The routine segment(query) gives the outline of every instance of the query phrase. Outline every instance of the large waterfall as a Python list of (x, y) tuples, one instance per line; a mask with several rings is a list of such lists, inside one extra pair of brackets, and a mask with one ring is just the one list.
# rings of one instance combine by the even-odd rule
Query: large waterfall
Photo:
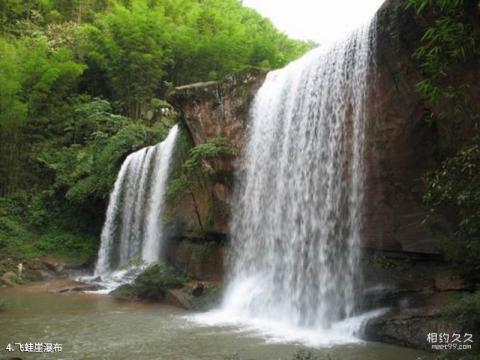
[(111, 193), (105, 221), (101, 236), (101, 243), (94, 275), (107, 274), (134, 259), (139, 259), (146, 263), (150, 263), (159, 260), (160, 256), (162, 239), (162, 214), (164, 207), (164, 198), (171, 160), (179, 130), (176, 124), (170, 131), (166, 139), (155, 146), (147, 147), (129, 155), (122, 165)]
[(269, 324), (274, 333), (285, 331), (300, 337), (302, 332), (314, 330), (311, 334), (325, 334), (342, 325), (338, 333), (348, 335), (349, 319), (356, 315), (356, 288), (361, 286), (361, 271), (359, 267), (359, 246), (361, 233), (365, 167), (364, 163), (365, 135), (368, 93), (368, 79), (374, 70), (375, 22), (351, 35), (346, 41), (338, 43), (326, 52), (317, 49), (283, 69), (269, 73), (251, 108), (251, 122), (243, 162), (238, 178), (231, 225), (231, 248), (228, 286), (221, 310), (215, 314), (223, 320), (244, 322), (262, 327)]

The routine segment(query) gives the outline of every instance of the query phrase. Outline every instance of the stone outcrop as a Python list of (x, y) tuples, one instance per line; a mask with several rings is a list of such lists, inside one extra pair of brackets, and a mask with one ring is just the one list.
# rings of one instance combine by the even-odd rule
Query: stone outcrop
[[(204, 171), (192, 180), (193, 185), (190, 192), (170, 203), (169, 210), (169, 225), (167, 231), (171, 240), (166, 251), (169, 262), (180, 270), (190, 273), (200, 279), (217, 281), (223, 279), (224, 269), (224, 245), (227, 235), (234, 181), (234, 174), (238, 166), (239, 156), (226, 156), (202, 162)], [(254, 69), (226, 77), (223, 81), (200, 83), (180, 87), (170, 96), (169, 101), (180, 114), (192, 147), (206, 142), (211, 139), (221, 138), (231, 146), (236, 155), (241, 154), (244, 145), (248, 122), (250, 105), (256, 92), (263, 82), (266, 75), (265, 71)], [(178, 162), (184, 161), (187, 154), (179, 155)]]
[[(244, 71), (235, 75), (227, 76), (223, 81), (200, 83), (178, 87), (169, 100), (179, 112), (192, 141), (193, 146), (205, 143), (210, 139), (221, 138), (232, 147), (235, 154), (241, 154), (244, 145), (248, 122), (250, 105), (256, 92), (263, 82), (266, 75), (265, 71), (253, 69)], [(177, 207), (181, 211), (176, 211), (176, 218), (180, 217), (183, 221), (183, 233), (195, 233), (199, 232), (221, 236), (227, 234), (234, 178), (234, 173), (238, 164), (238, 157), (226, 156), (204, 162), (203, 166), (209, 178), (195, 179), (199, 183), (195, 192), (196, 208), (188, 197), (182, 200), (184, 203)], [(202, 224), (202, 230), (198, 226), (198, 221), (191, 221), (199, 217)], [(190, 211), (186, 213), (182, 210), (186, 207)]]
[[(422, 195), (425, 189), (424, 178), (428, 171), (436, 166), (435, 150), (447, 146), (454, 150), (472, 136), (472, 132), (467, 129), (459, 129), (454, 137), (458, 140), (445, 145), (448, 137), (441, 125), (430, 124), (427, 119), (426, 105), (415, 90), (415, 86), (422, 78), (419, 65), (414, 59), (412, 55), (421, 42), (422, 33), (431, 21), (430, 17), (417, 14), (413, 8), (406, 10), (407, 0), (387, 0), (377, 13), (377, 66), (376, 77), (371, 82), (372, 98), (370, 119), (367, 132), (368, 146), (367, 202), (365, 212), (366, 233), (364, 246), (368, 248), (412, 253), (439, 254), (440, 248), (438, 232), (445, 234), (449, 231), (448, 225), (443, 219), (431, 217), (422, 205)], [(451, 73), (451, 77), (455, 83), (470, 84), (469, 91), (473, 113), (479, 112), (480, 88), (477, 81), (471, 81), (478, 72), (480, 65), (478, 61), (457, 72)], [(462, 115), (458, 114), (455, 119), (461, 124), (469, 124), (468, 114)], [(472, 15), (478, 17), (478, 7)]]

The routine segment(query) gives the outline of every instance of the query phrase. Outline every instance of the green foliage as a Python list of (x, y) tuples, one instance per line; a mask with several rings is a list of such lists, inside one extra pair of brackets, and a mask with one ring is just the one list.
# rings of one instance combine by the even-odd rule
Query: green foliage
[(447, 254), (452, 260), (463, 263), (463, 270), (471, 279), (479, 280), (480, 266), (480, 163), (480, 138), (477, 137), (451, 157), (447, 158), (437, 170), (430, 174), (427, 180), (428, 188), (424, 198), (427, 204), (433, 211), (447, 213), (455, 224), (454, 237), (447, 242)]
[[(453, 104), (459, 100), (463, 100), (464, 92), (462, 86), (455, 86), (448, 77), (453, 67), (463, 64), (476, 53), (476, 44), (478, 37), (472, 24), (468, 19), (469, 14), (466, 10), (466, 4), (473, 2), (466, 0), (410, 0), (407, 7), (416, 7), (418, 14), (429, 10), (433, 15), (434, 19), (431, 25), (426, 28), (421, 39), (421, 45), (416, 49), (414, 56), (419, 62), (426, 78), (417, 84), (417, 90), (432, 104), (438, 104), (439, 100), (451, 99)], [(461, 110), (461, 106), (456, 106), (455, 110)]]
[(131, 8), (118, 5), (110, 12), (99, 18), (95, 25), (85, 26), (82, 30), (81, 36), (85, 38), (83, 51), (87, 60), (104, 73), (109, 85), (109, 89), (114, 95), (116, 99), (122, 102), (124, 110), (129, 116), (137, 119), (140, 115), (140, 106), (147, 100), (155, 96), (155, 93), (165, 74), (165, 67), (169, 60), (167, 45), (170, 36), (165, 31), (166, 20), (160, 11), (152, 12), (145, 2), (134, 1)]
[(200, 180), (206, 175), (208, 176), (208, 168), (206, 165), (205, 161), (219, 159), (226, 157), (234, 156), (235, 154), (234, 148), (223, 138), (217, 137), (208, 140), (204, 143), (196, 146), (189, 150), (186, 158), (183, 162), (182, 167), (172, 178), (169, 182), (167, 190), (167, 197), (171, 200), (176, 198), (185, 194), (189, 194), (193, 196), (193, 191), (196, 185), (198, 185)]
[(229, 73), (239, 71), (246, 67), (256, 66), (274, 68), (282, 66), (305, 52), (311, 46), (305, 43), (291, 40), (277, 31), (269, 21), (261, 17), (255, 11), (243, 7), (235, 0), (198, 2), (197, 0), (166, 0), (153, 2), (144, 0), (134, 0), (127, 2), (117, 2), (110, 11), (100, 14), (93, 23), (82, 26), (79, 34), (81, 41), (79, 52), (90, 68), (86, 75), (88, 82), (94, 82), (100, 76), (105, 80), (101, 95), (113, 94), (113, 99), (120, 103), (125, 113), (132, 117), (139, 118), (141, 104), (158, 93), (165, 94), (171, 84), (181, 84), (198, 81), (215, 80)]
[[(4, 254), (20, 254), (25, 257), (36, 257), (54, 254), (67, 257), (92, 257), (96, 253), (97, 245), (96, 237), (86, 231), (82, 231), (82, 227), (75, 223), (74, 230), (69, 222), (65, 222), (69, 215), (61, 211), (63, 222), (50, 219), (56, 213), (49, 211), (41, 196), (37, 194), (32, 196), (20, 196), (4, 198), (0, 198), (0, 251)], [(45, 227), (47, 220), (50, 224)]]
[[(420, 64), (424, 77), (417, 85), (417, 89), (426, 101), (425, 106), (429, 114), (428, 119), (444, 132), (455, 134), (463, 121), (473, 125), (474, 130), (478, 125), (478, 115), (470, 111), (472, 99), (468, 96), (468, 84), (462, 84), (456, 78), (455, 74), (460, 71), (478, 56), (477, 44), (480, 38), (475, 12), (478, 12), (478, 2), (471, 0), (410, 0), (407, 7), (415, 7), (418, 13), (425, 17), (430, 25), (425, 28), (420, 44), (413, 56)], [(478, 212), (480, 208), (480, 160), (479, 139), (476, 138), (459, 150), (457, 144), (446, 144), (441, 147), (450, 148), (450, 154), (443, 153), (440, 166), (426, 177), (427, 189), (423, 199), (432, 212), (447, 215), (453, 226), (453, 236), (445, 241), (445, 254), (452, 260), (462, 264), (462, 269), (469, 280), (479, 281), (478, 272), (480, 268), (480, 216)], [(446, 142), (453, 135), (438, 140), (439, 144)]]
[(27, 112), (27, 108), (21, 97), (22, 91), (22, 72), (18, 65), (18, 52), (15, 46), (4, 39), (0, 38), (0, 68), (0, 81), (2, 85), (0, 88), (0, 128), (12, 127), (23, 122), (26, 117)]
[(446, 314), (447, 317), (453, 318), (461, 321), (466, 329), (476, 329), (480, 328), (480, 291), (471, 293), (467, 293), (457, 296), (450, 304), (447, 309)]
[(193, 204), (199, 227), (203, 233), (204, 225), (201, 218), (199, 205), (195, 193), (200, 190), (204, 181), (209, 179), (212, 174), (210, 166), (207, 161), (233, 156), (235, 153), (234, 149), (224, 138), (216, 137), (208, 140), (204, 143), (196, 146), (189, 150), (188, 154), (180, 169), (174, 172), (167, 189), (167, 199), (171, 202), (176, 200), (185, 196), (189, 196), (193, 202)]
[(78, 235), (71, 233), (59, 228), (51, 227), (44, 231), (35, 245), (35, 249), (41, 254), (50, 254), (54, 253), (59, 255), (70, 256), (74, 254), (80, 254), (92, 257), (96, 254), (97, 246), (97, 241), (95, 237), (88, 237), (82, 234)]
[(215, 159), (223, 157), (235, 156), (235, 152), (232, 146), (223, 138), (218, 137), (207, 140), (205, 143), (196, 146), (190, 151), (188, 159), (185, 161), (184, 166), (187, 172), (195, 171), (199, 169), (203, 161)]
[(164, 139), (168, 131), (163, 124), (159, 123), (151, 127), (141, 124), (111, 113), (111, 105), (105, 100), (82, 97), (73, 105), (73, 116), (63, 131), (63, 141), (67, 140), (67, 146), (60, 146), (63, 144), (47, 143), (41, 144), (37, 149), (37, 160), (53, 172), (55, 179), (52, 187), (57, 191), (65, 191), (66, 199), (79, 203), (83, 203), (96, 198), (106, 199), (112, 187), (121, 163), (128, 154), (142, 147), (154, 144)]
[(58, 123), (59, 118), (58, 113), (83, 70), (84, 66), (73, 61), (71, 52), (63, 47), (53, 51), (49, 51), (45, 38), (27, 38), (12, 42), (0, 38), (0, 51), (5, 50), (5, 56), (0, 56), (0, 80), (2, 84), (0, 92), (0, 161), (3, 165), (0, 169), (0, 195), (11, 193), (17, 188), (33, 180), (34, 174), (28, 171), (30, 156), (30, 144), (57, 132), (60, 127)]

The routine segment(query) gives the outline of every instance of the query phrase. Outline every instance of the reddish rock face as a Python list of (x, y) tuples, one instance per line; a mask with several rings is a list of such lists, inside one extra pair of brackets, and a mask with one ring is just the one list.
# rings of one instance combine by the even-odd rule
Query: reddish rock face
[[(172, 101), (181, 111), (184, 120), (192, 136), (195, 145), (201, 144), (212, 138), (219, 137), (225, 138), (239, 153), (243, 147), (248, 121), (250, 104), (254, 97), (256, 92), (263, 82), (267, 72), (260, 70), (249, 70), (235, 75), (227, 76), (222, 82), (212, 82), (200, 83), (178, 87), (172, 97)], [(225, 164), (225, 170), (232, 170), (231, 164)]]
[[(226, 77), (223, 81), (201, 83), (178, 87), (169, 100), (179, 111), (193, 141), (193, 145), (198, 145), (206, 142), (210, 139), (221, 137), (233, 148), (236, 154), (240, 154), (243, 149), (249, 116), (250, 104), (266, 75), (266, 71), (256, 70), (249, 70), (238, 74)], [(183, 226), (180, 236), (199, 232), (225, 236), (228, 231), (228, 225), (234, 181), (234, 176), (238, 163), (236, 155), (211, 160), (202, 164), (208, 174), (208, 178), (202, 179), (201, 184), (194, 194), (197, 204), (198, 214), (193, 213), (194, 206), (189, 199), (184, 200), (185, 204), (177, 206), (175, 217), (179, 217)], [(201, 219), (203, 229), (198, 229), (198, 215)]]
[(387, 1), (377, 14), (377, 44), (376, 55), (377, 65), (375, 73), (370, 82), (370, 113), (367, 128), (367, 176), (364, 215), (364, 247), (382, 250), (428, 253), (439, 253), (437, 242), (425, 220), (428, 214), (421, 204), (422, 178), (429, 165), (428, 155), (419, 151), (420, 133), (419, 128), (423, 118), (422, 104), (419, 96), (415, 90), (415, 85), (420, 79), (418, 68), (412, 61), (412, 56), (421, 36), (421, 30), (412, 11), (405, 11), (405, 1)]
[[(407, 0), (387, 0), (377, 14), (377, 47), (376, 51), (377, 63), (376, 75), (371, 80), (371, 101), (367, 135), (367, 173), (364, 238), (366, 247), (379, 250), (385, 250), (432, 254), (440, 253), (440, 238), (448, 232), (448, 225), (443, 218), (431, 217), (421, 202), (425, 189), (425, 177), (428, 171), (436, 167), (435, 148), (447, 147), (453, 152), (474, 133), (468, 130), (470, 121), (466, 113), (461, 120), (465, 127), (452, 136), (459, 138), (457, 142), (444, 144), (446, 137), (440, 125), (433, 126), (426, 121), (425, 105), (414, 87), (422, 78), (419, 68), (412, 55), (421, 42), (422, 33), (430, 20), (419, 15), (412, 9), (406, 10)], [(478, 114), (479, 86), (472, 79), (473, 74), (478, 72), (480, 66), (478, 62), (449, 75), (453, 80), (461, 84), (471, 84), (469, 91), (473, 106)]]
[(224, 274), (224, 250), (222, 246), (214, 242), (200, 243), (189, 240), (182, 240), (177, 242), (171, 243), (167, 252), (167, 256), (170, 263), (174, 265), (177, 269), (181, 269), (182, 271), (193, 275), (199, 279), (211, 281), (222, 281)]

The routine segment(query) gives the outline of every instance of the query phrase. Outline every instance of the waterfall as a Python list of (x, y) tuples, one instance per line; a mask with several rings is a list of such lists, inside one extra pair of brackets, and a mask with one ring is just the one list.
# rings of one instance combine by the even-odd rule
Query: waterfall
[(129, 155), (122, 165), (111, 193), (105, 221), (101, 236), (101, 243), (94, 275), (102, 275), (107, 274), (134, 259), (140, 259), (147, 263), (158, 261), (160, 257), (162, 238), (162, 215), (164, 207), (164, 199), (171, 161), (179, 131), (176, 124), (170, 131), (166, 139), (157, 145), (144, 148)]
[(326, 51), (316, 49), (283, 69), (269, 73), (265, 82), (258, 92), (251, 108), (251, 121), (241, 170), (238, 175), (231, 225), (231, 248), (228, 285), (221, 310), (224, 319), (232, 319), (257, 325), (269, 324), (276, 334), (282, 329), (298, 336), (306, 329), (322, 334), (336, 328), (338, 333), (349, 334), (349, 320), (356, 315), (356, 288), (361, 286), (361, 273), (359, 266), (362, 209), (365, 171), (364, 156), (368, 90), (368, 79), (373, 70), (373, 50), (375, 46), (375, 21)]

